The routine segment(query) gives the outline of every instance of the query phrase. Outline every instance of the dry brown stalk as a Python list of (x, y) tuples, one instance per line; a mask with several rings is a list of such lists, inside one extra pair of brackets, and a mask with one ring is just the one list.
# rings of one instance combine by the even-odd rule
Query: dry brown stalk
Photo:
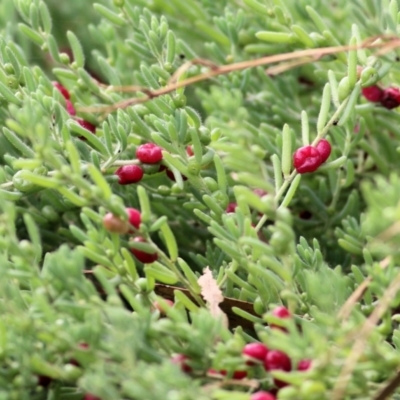
[[(353, 46), (346, 45), (304, 50), (300, 50), (287, 53), (274, 55), (226, 65), (218, 66), (207, 60), (196, 59), (186, 63), (175, 73), (168, 84), (164, 87), (154, 90), (140, 86), (108, 87), (108, 91), (136, 92), (144, 94), (144, 96), (123, 100), (112, 105), (105, 106), (83, 107), (79, 110), (86, 112), (99, 112), (105, 115), (119, 109), (123, 109), (133, 105), (143, 103), (154, 98), (170, 93), (178, 89), (221, 75), (250, 68), (289, 61), (287, 64), (276, 67), (275, 75), (276, 74), (298, 66), (302, 64), (314, 61), (324, 56), (342, 52), (366, 48), (370, 49), (375, 48), (379, 49), (377, 54), (382, 55), (400, 46), (400, 39), (395, 36), (379, 35), (367, 39), (359, 45)], [(211, 69), (204, 73), (179, 81), (182, 74), (191, 66), (197, 64), (206, 66)], [(300, 61), (293, 63), (293, 60), (300, 60)]]

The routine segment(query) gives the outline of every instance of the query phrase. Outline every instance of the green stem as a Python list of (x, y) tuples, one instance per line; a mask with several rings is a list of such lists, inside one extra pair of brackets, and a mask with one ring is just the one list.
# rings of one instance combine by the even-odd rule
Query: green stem
[[(314, 146), (326, 135), (333, 124), (337, 121), (339, 116), (343, 110), (346, 106), (348, 101), (347, 97), (335, 112), (324, 128), (319, 132), (314, 140), (311, 145)], [(285, 180), (279, 190), (276, 194), (274, 200), (278, 202), (290, 185), (294, 179), (297, 175), (297, 171), (293, 170), (289, 177)], [(263, 216), (258, 223), (255, 229), (257, 233), (268, 219), (268, 215), (263, 215)]]

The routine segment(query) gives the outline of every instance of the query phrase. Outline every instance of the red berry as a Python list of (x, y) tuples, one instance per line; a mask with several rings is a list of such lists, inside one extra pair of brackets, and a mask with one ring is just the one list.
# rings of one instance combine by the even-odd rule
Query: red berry
[(321, 163), (324, 163), (329, 157), (331, 153), (331, 146), (329, 142), (325, 139), (322, 139), (317, 143), (316, 148), (319, 152), (321, 156)]
[(38, 378), (38, 385), (44, 387), (48, 387), (52, 381), (52, 378), (43, 375), (39, 375)]
[(383, 95), (380, 101), (381, 105), (386, 108), (388, 109), (392, 109), (398, 107), (400, 104), (400, 91), (398, 88), (390, 87), (383, 91)]
[(127, 233), (129, 230), (129, 224), (111, 213), (107, 213), (103, 218), (103, 225), (108, 232), (123, 234)]
[(232, 202), (231, 204), (230, 202), (226, 208), (226, 213), (234, 213), (238, 205), (236, 204), (238, 203)]
[(291, 370), (291, 361), (289, 357), (284, 353), (280, 351), (276, 350), (270, 350), (267, 354), (264, 360), (264, 365), (265, 369), (269, 371), (274, 370), (280, 370), (287, 371), (287, 372)]
[[(173, 181), (175, 181), (175, 177), (171, 170), (169, 170), (166, 166), (162, 165), (160, 165), (159, 172), (166, 171), (166, 173), (169, 179)], [(186, 181), (187, 179), (187, 177), (183, 175), (182, 176), (183, 181)]]
[(96, 126), (88, 121), (81, 119), (76, 119), (76, 123), (77, 122), (84, 128), (92, 133), (95, 133), (96, 129)]
[(293, 157), (293, 161), (296, 171), (300, 174), (308, 173), (316, 171), (321, 164), (321, 156), (319, 152), (315, 147), (308, 145), (309, 146), (304, 146), (296, 150)]
[(139, 228), (141, 221), (141, 215), (140, 211), (134, 208), (126, 208), (126, 210), (128, 214), (129, 219), (129, 223), (137, 229)]
[(84, 399), (85, 400), (101, 400), (100, 398), (92, 394), (85, 394)]
[(277, 317), (280, 318), (287, 318), (291, 317), (291, 314), (287, 308), (283, 306), (279, 306), (273, 310), (272, 314)]
[[(289, 311), (286, 307), (282, 306), (280, 306), (273, 310), (272, 314), (277, 317), (281, 319), (292, 317)], [(274, 324), (270, 324), (270, 327), (273, 328), (280, 329), (286, 332), (287, 330), (284, 328)]]
[(76, 111), (73, 105), (70, 100), (66, 100), (66, 109), (69, 115), (74, 116), (76, 115)]
[(192, 146), (187, 146), (186, 148), (186, 152), (189, 157), (190, 155), (190, 157), (194, 155), (193, 149)]
[[(269, 350), (264, 344), (260, 343), (248, 343), (244, 348), (242, 352), (243, 356), (244, 356), (251, 359), (260, 361), (264, 361), (265, 358)], [(245, 363), (248, 365), (255, 365), (255, 363), (250, 360)]]
[(155, 164), (161, 161), (163, 157), (162, 153), (162, 149), (160, 147), (153, 143), (148, 143), (139, 146), (136, 151), (136, 157), (143, 163), (151, 164)]
[(70, 95), (68, 90), (62, 85), (58, 82), (54, 81), (53, 83), (52, 81), (53, 86), (58, 90), (59, 90), (65, 99), (68, 100), (70, 99)]
[(118, 169), (115, 173), (118, 176), (119, 180), (119, 184), (124, 185), (135, 183), (139, 182), (142, 178), (144, 173), (141, 167), (137, 165), (127, 165), (119, 168)]
[(312, 361), (313, 360), (307, 359), (302, 359), (304, 360), (300, 360), (297, 367), (297, 370), (301, 371), (305, 371), (309, 369), (311, 367)]
[(258, 391), (260, 392), (253, 393), (251, 396), (250, 400), (276, 400), (276, 397), (272, 394), (268, 392), (264, 391)]
[(362, 93), (363, 95), (368, 101), (373, 102), (380, 102), (383, 96), (383, 90), (379, 87), (377, 85), (373, 85), (373, 86), (366, 87), (362, 89)]
[(192, 368), (185, 362), (188, 360), (188, 357), (182, 354), (177, 354), (171, 358), (171, 362), (174, 364), (175, 364), (179, 365), (182, 371), (188, 373), (192, 372)]
[[(140, 261), (145, 264), (150, 263), (152, 263), (158, 259), (158, 254), (156, 253), (147, 253), (143, 251), (137, 249), (131, 248), (130, 250), (133, 255)], [(136, 242), (140, 242), (144, 243), (146, 242), (144, 238), (140, 237), (137, 237), (133, 240)]]

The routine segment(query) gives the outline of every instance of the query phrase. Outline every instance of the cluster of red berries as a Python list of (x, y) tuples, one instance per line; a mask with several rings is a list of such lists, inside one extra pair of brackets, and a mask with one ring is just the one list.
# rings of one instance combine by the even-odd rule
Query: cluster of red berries
[(380, 103), (384, 108), (390, 109), (397, 108), (400, 104), (400, 88), (391, 87), (383, 89), (376, 85), (374, 85), (362, 89), (362, 94), (367, 100), (371, 102)]
[(314, 172), (328, 159), (331, 153), (331, 146), (329, 142), (325, 139), (321, 139), (314, 148), (310, 145), (304, 146), (296, 150), (293, 156), (293, 163), (296, 170), (299, 174), (309, 173)]
[[(58, 82), (54, 81), (53, 85), (56, 89), (60, 91), (60, 92), (64, 98), (66, 103), (66, 109), (69, 115), (74, 116), (76, 116), (76, 111), (70, 99), (70, 94), (68, 90), (62, 85)], [(96, 129), (96, 126), (91, 123), (90, 122), (80, 118), (76, 118), (75, 120), (84, 128), (93, 133), (95, 133)], [(83, 139), (85, 138), (81, 137), (79, 138)]]
[[(121, 234), (132, 233), (132, 226), (137, 229), (139, 229), (141, 222), (141, 215), (140, 211), (134, 208), (126, 208), (128, 216), (128, 223), (122, 220), (116, 216), (111, 213), (106, 214), (103, 219), (103, 225), (109, 232)], [(131, 248), (130, 250), (137, 259), (143, 263), (152, 263), (158, 259), (158, 255), (156, 252), (152, 253), (148, 253), (137, 249)], [(138, 242), (145, 243), (146, 241), (143, 237), (139, 236), (134, 238), (134, 242)]]
[[(266, 371), (280, 370), (288, 372), (292, 370), (292, 362), (286, 353), (276, 350), (269, 349), (267, 346), (261, 343), (249, 343), (243, 349), (242, 354), (246, 361), (246, 366), (262, 365)], [(192, 367), (188, 364), (189, 358), (185, 355), (181, 354), (177, 354), (170, 360), (175, 364), (179, 365), (182, 371), (188, 373), (192, 373)], [(274, 393), (263, 391), (259, 391), (251, 395), (251, 400), (277, 400)], [(279, 306), (271, 314), (280, 319), (285, 319), (291, 317), (289, 310), (283, 306)], [(297, 365), (297, 371), (307, 371), (311, 366), (311, 360), (307, 359), (302, 359)], [(227, 376), (227, 371), (223, 370), (217, 371), (210, 368), (207, 372), (208, 376), (215, 377)], [(247, 375), (247, 371), (243, 370), (233, 371), (232, 378), (238, 380), (244, 379)], [(278, 390), (289, 384), (274, 378), (274, 383)], [(284, 327), (273, 324), (269, 324), (271, 328), (286, 331)]]
[[(160, 147), (153, 143), (148, 143), (139, 146), (136, 151), (136, 156), (139, 161), (143, 164), (157, 164), (163, 159), (162, 150)], [(118, 184), (125, 185), (139, 182), (143, 178), (144, 172), (142, 167), (135, 164), (122, 166), (114, 173), (118, 176)], [(164, 166), (160, 166), (160, 168)]]

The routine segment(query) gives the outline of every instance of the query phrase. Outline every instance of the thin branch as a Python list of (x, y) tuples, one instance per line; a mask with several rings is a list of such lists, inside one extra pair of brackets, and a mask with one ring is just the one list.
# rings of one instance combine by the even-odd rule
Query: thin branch
[[(356, 289), (347, 300), (340, 310), (338, 314), (338, 320), (345, 320), (349, 317), (352, 310), (354, 306), (357, 302), (364, 294), (372, 280), (372, 277), (367, 277)], [(390, 263), (391, 259), (389, 256), (380, 262), (380, 268), (385, 269)]]
[(400, 371), (397, 371), (396, 375), (391, 379), (388, 381), (387, 385), (383, 387), (380, 391), (376, 393), (372, 400), (386, 400), (400, 385)]
[(331, 400), (342, 400), (345, 396), (346, 389), (358, 361), (364, 352), (364, 350), (368, 337), (378, 322), (390, 306), (391, 303), (400, 289), (400, 273), (399, 273), (385, 292), (380, 301), (370, 316), (365, 322), (361, 328), (349, 355), (347, 358), (345, 363), (336, 382), (331, 398)]
[[(140, 86), (114, 87), (110, 86), (107, 90), (114, 91), (134, 91), (143, 93), (145, 96), (126, 99), (109, 106), (82, 107), (80, 110), (86, 112), (100, 112), (106, 114), (110, 113), (118, 109), (123, 109), (133, 105), (143, 103), (156, 97), (171, 93), (177, 89), (182, 88), (221, 75), (228, 74), (233, 72), (265, 65), (300, 59), (305, 57), (309, 57), (318, 59), (326, 55), (329, 55), (344, 51), (357, 50), (363, 48), (379, 48), (379, 55), (385, 54), (395, 48), (400, 47), (400, 39), (394, 36), (381, 35), (369, 38), (359, 45), (353, 46), (339, 46), (302, 50), (259, 58), (227, 65), (217, 66), (206, 60), (196, 59), (183, 65), (173, 76), (167, 86), (154, 90)], [(200, 64), (210, 67), (210, 71), (179, 81), (179, 77), (186, 71), (188, 67), (195, 64)], [(292, 68), (300, 64), (289, 63), (287, 67), (281, 67), (281, 71)]]

